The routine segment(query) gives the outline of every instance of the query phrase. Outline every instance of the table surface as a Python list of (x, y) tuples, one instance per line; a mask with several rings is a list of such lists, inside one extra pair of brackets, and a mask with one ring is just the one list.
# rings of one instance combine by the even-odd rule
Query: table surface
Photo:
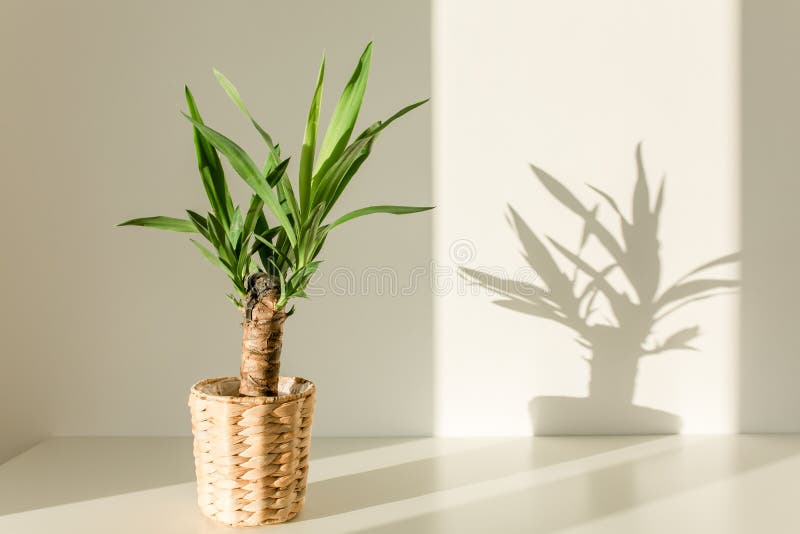
[[(746, 435), (742, 436), (638, 436), (438, 439), (314, 438), (306, 507), (295, 519), (283, 525), (248, 528), (244, 532), (333, 534), (340, 533), (416, 534), (433, 533), (570, 533), (574, 534), (675, 533), (800, 533), (800, 436)], [(208, 521), (196, 508), (190, 438), (58, 438), (45, 441), (0, 466), (0, 531), (4, 534), (73, 533), (229, 533), (235, 530)]]

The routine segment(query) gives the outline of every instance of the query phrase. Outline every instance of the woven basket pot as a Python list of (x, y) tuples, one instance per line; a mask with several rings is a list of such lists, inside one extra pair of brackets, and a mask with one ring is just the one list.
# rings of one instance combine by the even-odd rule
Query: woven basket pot
[(208, 517), (230, 526), (252, 526), (285, 522), (295, 516), (303, 506), (307, 480), (309, 447), (316, 387), (312, 382), (299, 377), (280, 377), (278, 397), (238, 397), (239, 377), (224, 377), (204, 380), (195, 384), (191, 390), (189, 401), (194, 439), (194, 452), (199, 506)]

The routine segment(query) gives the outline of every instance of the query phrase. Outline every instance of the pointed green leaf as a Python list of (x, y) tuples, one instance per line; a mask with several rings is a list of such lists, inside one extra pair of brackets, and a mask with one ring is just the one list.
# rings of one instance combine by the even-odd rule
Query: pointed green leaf
[(210, 232), (212, 238), (211, 240), (215, 247), (221, 260), (225, 261), (227, 265), (234, 266), (236, 263), (236, 255), (229, 241), (227, 232), (222, 224), (213, 214), (209, 213), (207, 219)]
[[(286, 213), (281, 207), (276, 195), (269, 186), (248, 154), (238, 145), (222, 134), (202, 124), (195, 121), (190, 116), (183, 114), (187, 119), (191, 121), (204, 137), (226, 157), (236, 171), (261, 198), (276, 217), (286, 232), (288, 239), (294, 244), (296, 240), (295, 235)], [(271, 175), (277, 172), (281, 165), (278, 165)], [(280, 171), (281, 176), (285, 169), (285, 165)], [(288, 158), (284, 163), (288, 164)]]
[(249, 207), (244, 221), (243, 234), (246, 238), (252, 235), (255, 230), (258, 221), (259, 215), (263, 213), (263, 202), (257, 194), (252, 194)]
[(239, 207), (237, 206), (232, 214), (230, 227), (228, 229), (228, 236), (231, 246), (235, 249), (237, 249), (239, 244), (239, 240), (242, 234), (244, 222)]
[(254, 238), (262, 244), (266, 246), (276, 254), (280, 259), (284, 261), (288, 261), (288, 257), (282, 252), (271, 242), (263, 237), (259, 235), (255, 234)]
[(197, 233), (197, 230), (192, 222), (187, 220), (164, 216), (155, 216), (153, 217), (148, 217), (132, 219), (119, 224), (116, 226), (134, 226), (147, 227), (185, 233)]
[(376, 135), (386, 128), (396, 120), (400, 118), (409, 112), (423, 105), (431, 99), (427, 98), (409, 105), (403, 108), (388, 118), (375, 124), (360, 134), (358, 139), (368, 135)]
[(359, 113), (367, 83), (372, 52), (372, 43), (369, 43), (363, 53), (350, 79), (344, 88), (327, 128), (320, 150), (317, 162), (317, 169), (322, 168), (330, 158), (336, 159), (347, 145)]
[(210, 233), (207, 224), (206, 218), (199, 214), (191, 210), (186, 210), (190, 220), (200, 234), (211, 242)]
[(314, 158), (316, 147), (316, 140), (323, 84), (325, 64), (324, 56), (318, 74), (316, 87), (309, 110), (301, 153), (299, 172), (300, 207), (303, 217), (310, 211), (311, 185)]
[(373, 138), (364, 138), (356, 141), (347, 147), (343, 153), (337, 159), (334, 164), (323, 169), (313, 179), (311, 205), (314, 206), (322, 202), (326, 203), (329, 210), (333, 205), (332, 199), (339, 184), (350, 168), (360, 159), (363, 154), (363, 150), (371, 143)]
[(223, 270), (232, 280), (235, 276), (230, 268), (226, 265), (214, 254), (205, 247), (196, 241), (197, 240), (192, 239), (191, 241), (194, 245), (201, 253), (205, 257), (208, 262), (217, 267)]
[[(198, 166), (207, 196), (214, 212), (227, 224), (229, 220), (229, 216), (233, 209), (232, 201), (222, 166), (217, 153), (213, 146), (201, 135), (196, 127), (193, 131), (193, 136), (196, 149)], [(191, 91), (185, 85), (185, 96), (190, 115), (193, 121), (204, 124)]]
[(264, 140), (269, 149), (272, 149), (274, 145), (271, 137), (258, 123), (253, 117), (245, 105), (238, 90), (230, 80), (217, 70), (213, 68), (213, 71), (219, 83), (228, 96), (251, 121), (254, 126)]
[(357, 153), (355, 157), (344, 170), (338, 178), (333, 181), (330, 190), (325, 192), (322, 196), (321, 203), (325, 204), (325, 210), (322, 215), (325, 217), (336, 203), (352, 179), (366, 159), (369, 157), (374, 139), (373, 138)]
[(391, 206), (393, 205), (381, 205), (377, 206), (367, 207), (352, 211), (337, 219), (329, 225), (329, 230), (344, 223), (356, 218), (371, 214), (382, 213), (399, 215), (415, 213), (433, 209), (433, 207)]

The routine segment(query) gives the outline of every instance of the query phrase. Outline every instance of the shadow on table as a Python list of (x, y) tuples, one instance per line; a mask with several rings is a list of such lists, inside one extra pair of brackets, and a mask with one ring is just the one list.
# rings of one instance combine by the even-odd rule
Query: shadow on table
[[(650, 455), (641, 456), (627, 461), (622, 460), (594, 469), (572, 470), (561, 477), (550, 475), (538, 482), (534, 472), (522, 490), (518, 477), (490, 479), (455, 496), (440, 496), (429, 503), (416, 502), (408, 506), (407, 513), (386, 514), (367, 529), (361, 522), (358, 533), (391, 534), (453, 532), (524, 532), (528, 534), (558, 532), (583, 525), (588, 533), (588, 523), (725, 479), (738, 477), (745, 473), (800, 453), (800, 440), (775, 436), (743, 436), (736, 438), (719, 436), (690, 438), (668, 437), (660, 438), (684, 444)], [(416, 492), (419, 496), (429, 490), (423, 483)], [(340, 483), (341, 491), (349, 490), (353, 485)], [(387, 479), (377, 492), (386, 491)], [(375, 504), (376, 499), (366, 499), (366, 503)], [(404, 498), (407, 492), (398, 492), (398, 497)], [(690, 516), (681, 519), (692, 521)]]
[(305, 508), (292, 523), (316, 519), (403, 500), (515, 474), (527, 470), (547, 467), (584, 458), (659, 439), (651, 436), (623, 437), (604, 436), (588, 438), (564, 438), (554, 437), (538, 438), (534, 446), (529, 438), (519, 438), (503, 440), (498, 444), (390, 466), (341, 477), (309, 483)]
[[(10, 514), (185, 483), (195, 483), (192, 437), (75, 437), (50, 439), (37, 445), (0, 466), (0, 515)], [(323, 438), (312, 442), (311, 461), (415, 442), (420, 438)]]

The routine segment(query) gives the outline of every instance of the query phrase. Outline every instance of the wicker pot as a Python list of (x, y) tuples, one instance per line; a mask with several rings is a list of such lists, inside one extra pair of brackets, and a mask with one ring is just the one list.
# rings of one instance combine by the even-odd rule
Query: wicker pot
[(315, 385), (310, 381), (296, 377), (280, 377), (278, 397), (238, 397), (239, 377), (224, 377), (204, 380), (192, 386), (189, 402), (194, 438), (194, 452), (199, 506), (208, 517), (230, 526), (252, 526), (285, 522), (295, 516), (303, 506), (306, 487), (311, 428), (315, 396)]

